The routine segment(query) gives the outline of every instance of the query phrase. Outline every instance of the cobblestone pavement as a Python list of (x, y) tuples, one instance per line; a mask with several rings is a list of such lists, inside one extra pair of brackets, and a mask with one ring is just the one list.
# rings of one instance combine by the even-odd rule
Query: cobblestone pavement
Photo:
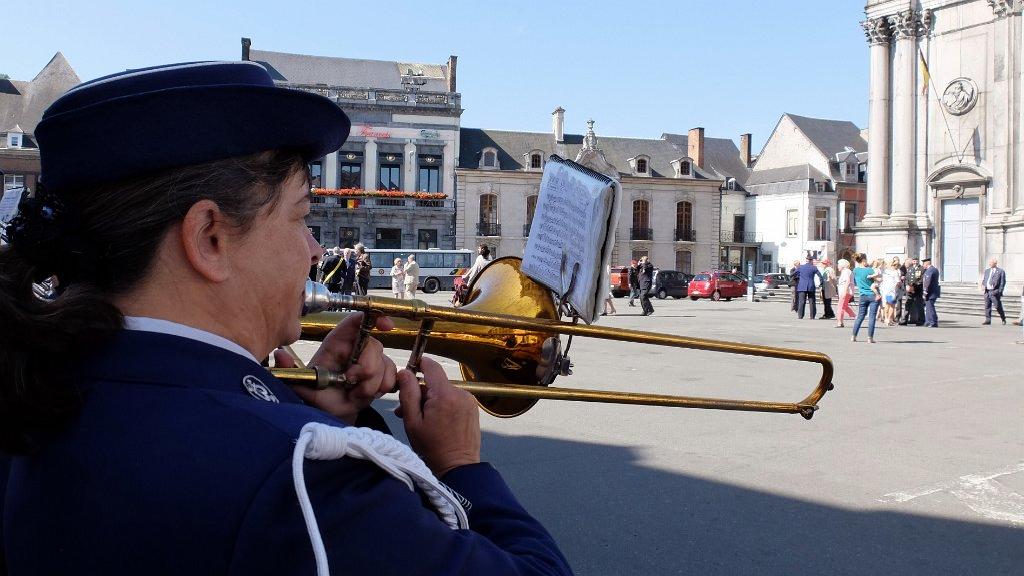
[[(655, 300), (656, 315), (644, 318), (623, 299), (615, 299), (618, 315), (602, 318), (602, 325), (821, 351), (834, 359), (836, 389), (827, 395), (811, 422), (798, 416), (545, 401), (514, 420), (481, 415), (485, 457), (501, 471), (523, 502), (554, 533), (579, 575), (653, 574), (1020, 574), (1024, 568), (1024, 350), (1020, 326), (981, 326), (979, 317), (940, 317), (941, 328), (878, 327), (876, 344), (850, 342), (850, 329), (836, 329), (832, 320), (797, 320), (782, 302)], [(800, 400), (813, 388), (819, 372), (810, 364), (577, 338), (573, 345), (574, 376), (558, 379), (558, 385), (752, 399)], [(425, 295), (430, 304), (444, 304), (450, 294)], [(316, 344), (299, 343), (300, 355), (309, 355)], [(401, 366), (408, 352), (389, 351)], [(459, 376), (456, 364), (444, 361), (451, 377)], [(393, 409), (395, 401), (385, 396), (379, 407)], [(402, 438), (400, 421), (390, 419)]]

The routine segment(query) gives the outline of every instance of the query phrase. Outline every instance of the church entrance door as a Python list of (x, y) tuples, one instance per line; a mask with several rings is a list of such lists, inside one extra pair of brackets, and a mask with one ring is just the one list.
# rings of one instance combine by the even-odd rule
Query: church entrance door
[(962, 198), (942, 201), (942, 260), (941, 264), (942, 280), (946, 282), (959, 282), (972, 283), (977, 282), (979, 271), (979, 202), (977, 198)]

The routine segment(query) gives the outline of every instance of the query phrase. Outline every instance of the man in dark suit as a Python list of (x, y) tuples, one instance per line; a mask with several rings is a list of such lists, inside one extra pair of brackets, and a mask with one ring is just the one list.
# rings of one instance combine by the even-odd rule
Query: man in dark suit
[(1004, 270), (997, 266), (998, 262), (996, 258), (991, 258), (989, 262), (989, 268), (986, 269), (983, 276), (981, 285), (985, 296), (985, 320), (982, 325), (990, 325), (992, 309), (994, 305), (1001, 319), (1003, 325), (1007, 324), (1004, 310), (1001, 301), (1001, 297), (1005, 286), (1006, 278)]
[(640, 300), (643, 313), (643, 317), (654, 313), (654, 309), (650, 299), (650, 293), (653, 288), (654, 265), (649, 262), (647, 256), (642, 256), (638, 264), (638, 284), (640, 292)]
[(815, 278), (818, 277), (818, 271), (813, 262), (813, 256), (808, 254), (806, 262), (798, 267), (796, 271), (797, 279), (797, 313), (799, 319), (803, 319), (807, 302), (809, 301), (810, 305), (810, 319), (816, 318), (816, 302), (815, 295), (817, 288)]
[(800, 265), (800, 261), (795, 260), (789, 271), (791, 290), (792, 290), (791, 307), (791, 312), (796, 312), (798, 308), (797, 309), (798, 294), (797, 290), (798, 280), (798, 276), (797, 271)]
[(906, 300), (900, 325), (914, 324), (920, 326), (924, 324), (923, 280), (923, 270), (915, 258), (908, 258), (905, 274)]
[(638, 274), (639, 270), (637, 261), (632, 261), (628, 269), (628, 279), (630, 294), (629, 306), (635, 306), (634, 301), (639, 295), (639, 285)]
[(938, 327), (938, 321), (935, 309), (935, 302), (941, 294), (939, 282), (940, 270), (931, 264), (931, 258), (924, 258), (922, 262), (924, 269), (922, 280), (923, 294), (925, 305), (925, 327)]
[(330, 291), (336, 293), (341, 291), (342, 284), (345, 272), (345, 263), (341, 256), (339, 248), (333, 248), (324, 259), (322, 269), (322, 281)]

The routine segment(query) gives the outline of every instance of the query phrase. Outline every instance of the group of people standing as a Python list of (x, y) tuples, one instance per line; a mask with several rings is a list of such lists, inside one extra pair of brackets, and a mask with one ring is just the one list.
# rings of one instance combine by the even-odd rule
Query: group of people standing
[[(897, 256), (887, 263), (881, 258), (869, 263), (865, 254), (855, 255), (855, 268), (845, 259), (838, 260), (836, 270), (827, 258), (817, 262), (812, 254), (808, 254), (806, 263), (795, 262), (790, 272), (794, 286), (792, 308), (802, 320), (809, 302), (811, 320), (816, 316), (816, 295), (820, 289), (825, 311), (820, 319), (836, 319), (836, 328), (845, 327), (844, 317), (855, 318), (851, 340), (856, 340), (864, 319), (868, 318), (868, 342), (873, 343), (876, 320), (891, 326), (898, 324), (937, 327), (938, 319), (935, 309), (935, 301), (940, 295), (939, 270), (931, 265), (931, 258), (922, 259), (920, 266), (915, 258), (908, 258), (902, 264)], [(838, 297), (838, 316), (834, 313), (830, 302)], [(858, 310), (855, 314), (850, 302), (857, 302)]]
[(390, 273), (392, 280), (392, 291), (395, 297), (399, 299), (411, 299), (415, 297), (419, 279), (419, 266), (415, 260), (415, 254), (409, 254), (405, 262), (399, 257), (395, 259), (392, 267)]
[(367, 294), (372, 266), (372, 261), (363, 244), (359, 243), (353, 248), (343, 248), (336, 247), (326, 250), (318, 265), (310, 267), (310, 280), (319, 281), (326, 285), (329, 291), (348, 295), (352, 294), (363, 295)]

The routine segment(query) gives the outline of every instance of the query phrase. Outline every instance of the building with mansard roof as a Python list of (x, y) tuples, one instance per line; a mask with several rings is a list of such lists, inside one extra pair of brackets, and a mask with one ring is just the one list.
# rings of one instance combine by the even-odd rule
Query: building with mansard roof
[(857, 248), (873, 256), (931, 256), (945, 284), (976, 284), (989, 257), (997, 257), (1012, 283), (1024, 282), (1024, 171), (1020, 162), (1024, 113), (1021, 106), (1023, 21), (1021, 0), (867, 0), (863, 24), (870, 51), (869, 127), (870, 131), (866, 216), (857, 226)]
[(303, 55), (252, 49), (251, 39), (242, 38), (242, 59), (264, 64), (278, 85), (321, 94), (335, 101), (352, 120), (351, 134), (341, 150), (311, 164), (314, 187), (325, 191), (314, 199), (309, 223), (317, 239), (325, 246), (351, 246), (360, 241), (370, 248), (454, 248), (455, 168), (459, 152), (459, 125), (462, 108), (456, 85), (456, 57), (451, 55), (444, 65)]
[(551, 153), (570, 159), (621, 181), (623, 193), (612, 260), (614, 265), (623, 265), (646, 254), (657, 267), (693, 273), (719, 267), (721, 192), (730, 180), (741, 188), (747, 174), (740, 165), (740, 153), (733, 144), (705, 138), (703, 128), (692, 129), (686, 136), (665, 134), (660, 140), (598, 136), (591, 120), (584, 134), (565, 133), (563, 108), (553, 111), (551, 133), (523, 132), (469, 128), (461, 129), (459, 164), (456, 170), (458, 201), (456, 225), (457, 245), (468, 247), (486, 243), (498, 255), (522, 255), (530, 231), (544, 164)]
[(34, 136), (35, 127), (41, 119), (43, 113), (58, 97), (81, 81), (62, 53), (58, 51), (53, 57), (32, 80), (26, 81), (7, 79), (0, 79), (0, 169), (4, 174), (4, 187), (25, 187), (31, 190), (35, 188), (40, 171), (39, 152)]

